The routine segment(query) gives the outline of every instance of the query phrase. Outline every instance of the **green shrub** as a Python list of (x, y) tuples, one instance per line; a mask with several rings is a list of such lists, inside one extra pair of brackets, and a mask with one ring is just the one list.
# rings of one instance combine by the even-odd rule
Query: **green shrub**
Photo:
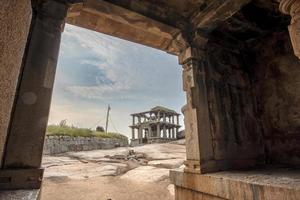
[(72, 127), (65, 125), (66, 126), (53, 125), (49, 125), (47, 128), (46, 134), (49, 135), (65, 136), (76, 137), (90, 137), (109, 138), (113, 138), (125, 140), (127, 140), (129, 139), (125, 136), (119, 133), (114, 133), (108, 132), (108, 133), (96, 131), (90, 130), (92, 129), (82, 128)]

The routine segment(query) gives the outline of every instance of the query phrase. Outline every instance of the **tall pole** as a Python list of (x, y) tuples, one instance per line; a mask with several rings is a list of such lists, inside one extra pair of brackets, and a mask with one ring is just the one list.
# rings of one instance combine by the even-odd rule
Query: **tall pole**
[(111, 109), (111, 108), (109, 104), (107, 110), (106, 123), (105, 131), (107, 134), (108, 126), (109, 113)]

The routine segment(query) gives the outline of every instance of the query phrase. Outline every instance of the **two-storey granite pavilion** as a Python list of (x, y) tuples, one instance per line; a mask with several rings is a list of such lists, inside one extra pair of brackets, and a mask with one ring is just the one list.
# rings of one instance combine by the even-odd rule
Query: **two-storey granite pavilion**
[[(177, 134), (180, 127), (179, 122), (179, 114), (175, 111), (161, 106), (157, 106), (148, 111), (132, 114), (131, 114), (133, 121), (130, 127), (132, 130), (132, 137), (131, 144), (134, 145), (145, 143), (166, 142), (176, 139)], [(135, 133), (137, 129), (137, 134)]]

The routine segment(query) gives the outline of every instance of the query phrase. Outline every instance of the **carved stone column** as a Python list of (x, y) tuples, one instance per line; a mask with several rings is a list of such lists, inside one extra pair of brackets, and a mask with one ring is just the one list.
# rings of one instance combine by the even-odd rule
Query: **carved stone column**
[(61, 38), (61, 34), (68, 8), (68, 4), (61, 1), (49, 0), (41, 0), (33, 9), (33, 15), (30, 33), (28, 38), (27, 45), (23, 60), (22, 72), (20, 76), (15, 103), (10, 124), (10, 128), (7, 140), (6, 145), (2, 169), (0, 172), (0, 180), (8, 180), (3, 182), (0, 181), (0, 189), (11, 188), (11, 189), (26, 188), (39, 188), (42, 177), (41, 163), (45, 133), (47, 125), (54, 80)]
[(206, 172), (206, 166), (210, 164), (207, 161), (213, 157), (212, 140), (210, 130), (209, 113), (208, 109), (206, 72), (207, 67), (205, 47), (206, 43), (203, 44), (203, 49), (190, 47), (183, 51), (179, 57), (179, 62), (183, 67), (183, 88), (186, 93), (187, 99), (187, 103), (182, 110), (184, 114), (187, 159), (185, 163), (185, 172), (200, 173)]
[(298, 0), (281, 0), (280, 5), (280, 11), (284, 13), (285, 14), (290, 14), (292, 18), (291, 20), (291, 24), (289, 26), (289, 31), (295, 55), (300, 59), (300, 1)]

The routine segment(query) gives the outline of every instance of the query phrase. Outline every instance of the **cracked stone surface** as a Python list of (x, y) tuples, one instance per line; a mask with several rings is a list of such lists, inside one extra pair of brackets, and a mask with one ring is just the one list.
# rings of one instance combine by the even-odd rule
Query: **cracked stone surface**
[(125, 147), (107, 150), (99, 150), (79, 152), (70, 152), (54, 156), (49, 156), (45, 155), (43, 158), (43, 165), (45, 169), (43, 188), (42, 195), (42, 200), (49, 200), (53, 199), (60, 200), (79, 200), (83, 199), (96, 200), (105, 200), (109, 199), (116, 200), (151, 200), (155, 199), (160, 200), (170, 200), (174, 198), (174, 188), (169, 179), (169, 169), (181, 168), (185, 159), (185, 145), (180, 145), (182, 141), (177, 142), (179, 143), (156, 144), (134, 147)]

